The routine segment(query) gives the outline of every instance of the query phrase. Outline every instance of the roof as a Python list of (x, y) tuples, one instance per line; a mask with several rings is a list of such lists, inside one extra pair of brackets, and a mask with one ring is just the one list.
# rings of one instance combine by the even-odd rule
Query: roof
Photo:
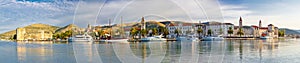
[(201, 24), (210, 25), (235, 25), (231, 23), (224, 23), (212, 21), (213, 22), (206, 22)]
[(253, 28), (260, 28), (258, 26), (252, 25)]
[(268, 26), (275, 26), (273, 24), (269, 24)]
[(260, 27), (260, 29), (268, 29), (268, 27)]

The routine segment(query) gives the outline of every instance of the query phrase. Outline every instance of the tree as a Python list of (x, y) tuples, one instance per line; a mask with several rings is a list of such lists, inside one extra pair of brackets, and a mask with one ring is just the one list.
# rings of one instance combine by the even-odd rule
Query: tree
[(202, 28), (200, 26), (197, 31), (198, 35), (199, 33), (199, 38), (200, 36), (203, 32)]
[(152, 30), (152, 34), (155, 35), (159, 34), (158, 33), (157, 28), (153, 28)]
[(285, 30), (279, 30), (278, 33), (279, 38), (280, 37), (284, 37), (285, 35)]
[(138, 31), (135, 27), (131, 29), (130, 32), (130, 36), (132, 36), (132, 38), (136, 38), (135, 37), (138, 33)]
[(232, 27), (229, 27), (229, 30), (227, 31), (230, 36), (232, 35), (234, 31), (233, 31)]
[(211, 29), (209, 29), (207, 33), (208, 33), (209, 36), (212, 36), (212, 32), (213, 33)]
[(177, 36), (178, 37), (180, 36), (178, 35), (182, 32), (178, 29), (175, 29), (175, 33)]
[(159, 26), (158, 28), (158, 32), (159, 34), (163, 34), (165, 29), (165, 27)]
[(98, 36), (99, 38), (103, 38), (103, 37), (105, 34), (106, 33), (102, 30), (98, 30), (97, 33), (98, 31)]
[(169, 31), (166, 27), (165, 29), (164, 27), (163, 32), (164, 37), (168, 37), (166, 36), (169, 35)]
[(147, 36), (148, 32), (146, 29), (142, 29), (141, 31), (141, 35), (144, 37)]
[(243, 28), (239, 28), (238, 32), (237, 33), (239, 36), (240, 34), (240, 38), (243, 34), (244, 36), (244, 33), (242, 29)]

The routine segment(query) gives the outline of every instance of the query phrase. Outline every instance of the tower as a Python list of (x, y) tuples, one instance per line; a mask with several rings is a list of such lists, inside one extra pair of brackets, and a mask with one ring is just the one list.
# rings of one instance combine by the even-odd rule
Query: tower
[(259, 28), (263, 27), (262, 26), (262, 23), (260, 19), (259, 24)]
[(240, 17), (239, 22), (239, 28), (242, 28), (242, 17)]
[(141, 22), (141, 29), (146, 29), (145, 21), (144, 17), (142, 17)]

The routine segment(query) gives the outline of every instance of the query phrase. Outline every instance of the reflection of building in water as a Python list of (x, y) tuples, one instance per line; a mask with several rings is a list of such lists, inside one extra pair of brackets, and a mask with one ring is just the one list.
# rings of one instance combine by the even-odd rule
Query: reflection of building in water
[(18, 60), (21, 61), (26, 60), (26, 50), (25, 43), (18, 43), (17, 46), (17, 52)]
[[(17, 47), (17, 53), (18, 59), (21, 63), (23, 62), (27, 63), (25, 62), (35, 62), (33, 61), (28, 61), (28, 59), (36, 59), (37, 61), (41, 60), (45, 60), (45, 58), (52, 57), (53, 55), (53, 50), (51, 44), (50, 46), (46, 45), (44, 45), (44, 42), (34, 45), (32, 44), (27, 44), (23, 42), (18, 42)], [(31, 46), (28, 46), (29, 45)]]

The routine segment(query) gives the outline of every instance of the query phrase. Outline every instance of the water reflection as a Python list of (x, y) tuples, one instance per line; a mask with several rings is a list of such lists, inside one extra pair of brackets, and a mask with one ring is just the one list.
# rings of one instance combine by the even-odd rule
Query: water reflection
[[(1, 41), (0, 44), (1, 55), (0, 60), (1, 62), (12, 63), (42, 63), (46, 62), (55, 63), (67, 63), (86, 62), (109, 63), (120, 63), (125, 62), (132, 63), (137, 62), (142, 63), (151, 62), (160, 63), (158, 62), (167, 63), (203, 63), (218, 63), (222, 62), (227, 63), (235, 63), (242, 62), (259, 63), (294, 62), (299, 62), (298, 58), (300, 58), (299, 53), (299, 40), (225, 40), (227, 41), (211, 42), (150, 42), (146, 42), (142, 43), (134, 42), (133, 43), (127, 42), (69, 42), (46, 42), (48, 41), (40, 42), (7, 42)], [(285, 60), (289, 58), (289, 61)]]

